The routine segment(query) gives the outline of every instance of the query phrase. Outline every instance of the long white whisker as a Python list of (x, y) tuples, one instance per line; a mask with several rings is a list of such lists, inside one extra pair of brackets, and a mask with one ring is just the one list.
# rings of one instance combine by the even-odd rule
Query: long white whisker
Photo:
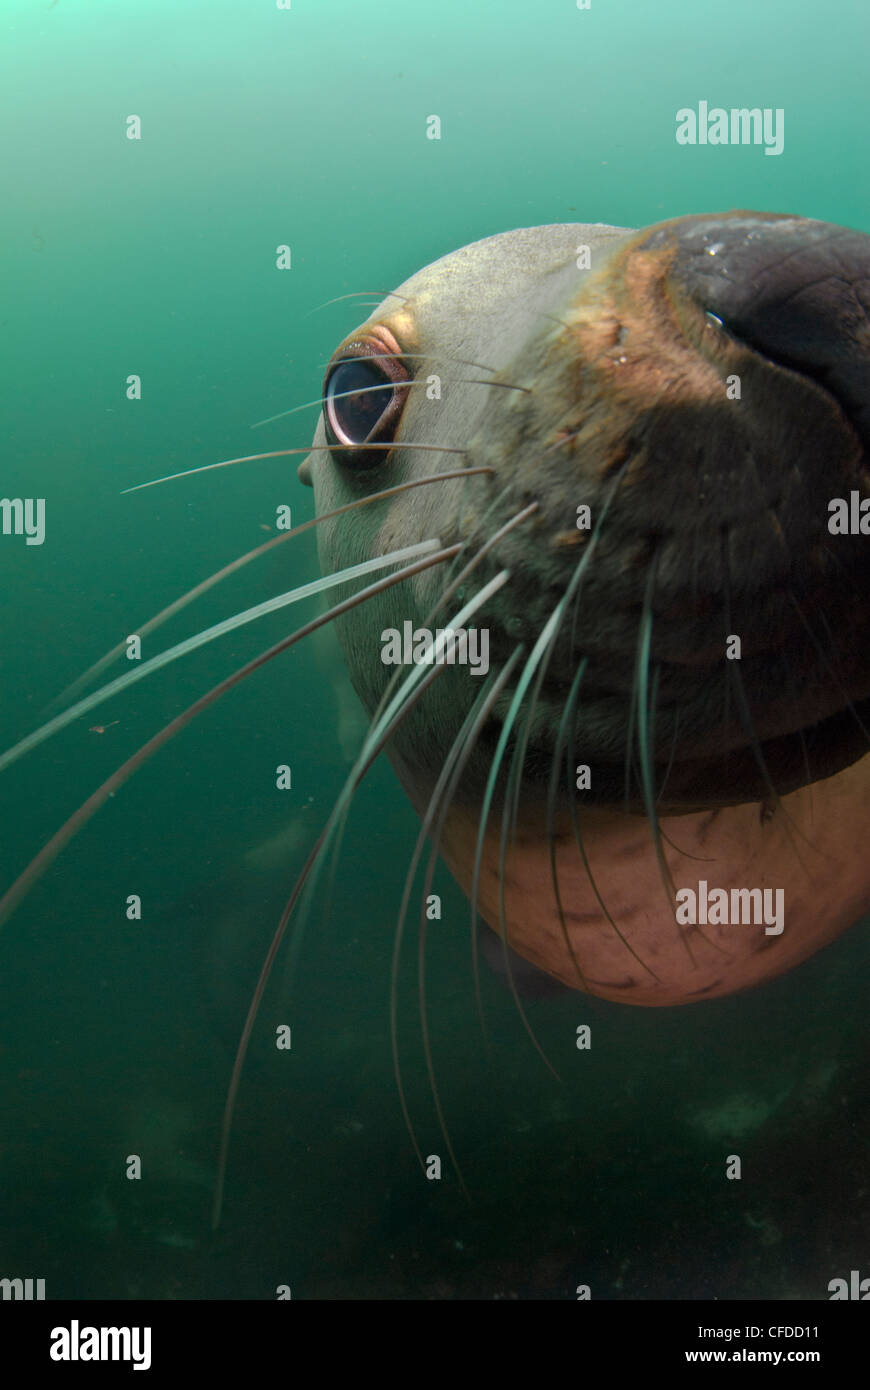
[(281, 608), (393, 564), (406, 561), (439, 549), (441, 541), (433, 538), (370, 560), (317, 580), (265, 601), (194, 635), (159, 654), (78, 702), (33, 732), (0, 756), (0, 772), (63, 728), (116, 694), (175, 660), (222, 636)]
[[(381, 718), (370, 730), (322, 831), (295, 885), (275, 932), (258, 980), (242, 1032), (228, 1089), (221, 1134), (212, 1222), (214, 1230), (220, 1222), (227, 1169), (232, 1120), (242, 1072), (257, 1013), (276, 957), (291, 917), (302, 892), (313, 893), (322, 867), (324, 853), (347, 811), (351, 798), (369, 767), (403, 716), (428, 683), (442, 674), (447, 666), (438, 667), (437, 657), (414, 668)], [(461, 627), (510, 577), (509, 571), (503, 570), (463, 607), (449, 625), (450, 629)], [(301, 945), (302, 929), (296, 931), (291, 952), (290, 970)], [(449, 638), (433, 645), (433, 653), (442, 651)]]
[[(410, 388), (428, 386), (427, 382), (421, 379), (398, 383), (390, 381), (380, 385), (360, 387), (348, 391), (332, 394), (331, 400), (336, 401), (360, 395), (368, 395), (375, 392), (395, 391), (397, 385)], [(322, 396), (288, 409), (251, 425), (250, 429), (256, 429), (314, 407), (322, 407), (326, 398)], [(477, 379), (456, 378), (451, 380), (443, 380), (442, 385), (455, 385), (474, 384), (518, 391), (531, 395), (533, 389), (512, 383)], [(368, 362), (374, 360), (370, 355), (361, 360)]]
[[(190, 603), (229, 576), (253, 561), (316, 526), (389, 497), (427, 485), (493, 472), (488, 466), (450, 470), (440, 473), (406, 481), (364, 496), (308, 519), (289, 530), (272, 538), (233, 560), (207, 577), (143, 624), (132, 629), (141, 637), (155, 630)], [(50, 702), (46, 713), (72, 699), (125, 651), (125, 641), (117, 644)]]
[[(327, 444), (321, 445), (312, 444), (290, 449), (276, 450), (219, 461), (166, 476), (124, 489), (119, 495), (125, 495), (167, 482), (221, 468), (238, 464), (321, 451), (336, 452), (359, 449), (359, 445)], [(393, 443), (374, 446), (383, 448), (385, 453), (394, 448), (445, 453), (464, 454), (468, 452), (463, 448), (435, 444), (397, 441)]]

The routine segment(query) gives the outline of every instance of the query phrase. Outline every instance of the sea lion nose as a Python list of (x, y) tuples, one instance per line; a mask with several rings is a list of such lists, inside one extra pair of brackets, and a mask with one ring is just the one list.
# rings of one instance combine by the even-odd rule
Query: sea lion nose
[(675, 243), (677, 250), (668, 278), (682, 287), (732, 334), (759, 353), (816, 381), (837, 399), (866, 448), (870, 450), (870, 235), (823, 222), (796, 217), (737, 212), (725, 215), (688, 217), (656, 228), (643, 245), (646, 250)]

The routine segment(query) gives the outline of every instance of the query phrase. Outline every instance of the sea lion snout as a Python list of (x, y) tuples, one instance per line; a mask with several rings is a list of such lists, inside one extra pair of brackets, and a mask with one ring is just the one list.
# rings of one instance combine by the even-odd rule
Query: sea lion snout
[[(341, 346), (327, 375), (326, 394), (349, 381), (383, 386), (344, 407), (361, 440), (359, 450), (311, 455), (319, 510), (433, 470), (439, 445), (453, 449), (435, 469), (455, 465), (455, 451), (492, 473), (405, 494), (345, 526), (322, 527), (319, 545), (328, 568), (431, 536), (484, 553), (474, 575), (481, 585), (505, 568), (512, 578), (486, 608), (492, 666), (499, 670), (520, 641), (530, 651), (591, 546), (574, 611), (550, 651), (532, 722), (526, 770), (546, 779), (567, 693), (580, 663), (585, 663), (574, 738), (592, 769), (593, 800), (643, 805), (631, 750), (637, 735), (638, 664), (644, 614), (650, 627), (644, 667), (655, 686), (655, 718), (648, 731), (653, 772), (672, 809), (766, 798), (832, 774), (866, 752), (870, 693), (870, 548), (862, 533), (832, 534), (833, 499), (870, 507), (866, 437), (870, 396), (870, 236), (802, 218), (740, 212), (679, 218), (638, 232), (582, 225), (512, 232), (466, 247), (414, 276)], [(425, 619), (442, 583), (436, 570), (409, 585), (354, 622), (345, 648), (358, 691), (373, 709), (387, 677), (376, 658), (381, 631)], [(466, 710), (467, 684), (450, 675), (434, 695), (445, 737)], [(531, 502), (536, 514), (486, 551), (494, 532)], [(426, 716), (407, 725), (408, 748), (419, 758)], [(326, 420), (314, 443), (336, 439)], [(384, 367), (384, 340), (398, 350)]]
[[(640, 616), (652, 615), (647, 667), (657, 681), (652, 757), (662, 778), (667, 764), (672, 806), (764, 797), (772, 780), (780, 793), (840, 769), (867, 750), (862, 705), (870, 694), (870, 553), (865, 534), (831, 534), (833, 498), (870, 498), (865, 428), (870, 390), (870, 326), (863, 306), (870, 279), (870, 236), (796, 218), (730, 213), (718, 218), (685, 217), (613, 245), (546, 322), (539, 323), (501, 376), (532, 386), (529, 394), (489, 401), (469, 445), (469, 462), (492, 464), (500, 482), (512, 476), (516, 485), (504, 509), (534, 498), (541, 509), (529, 534), (517, 533), (494, 553), (491, 565), (508, 564), (516, 578), (501, 602), (523, 616), (522, 633), (531, 644), (569, 582), (585, 545), (597, 548), (583, 581), (573, 642), (564, 641), (552, 651), (535, 738), (545, 763), (547, 719), (556, 728), (565, 692), (580, 659), (587, 660), (577, 732), (603, 799), (641, 796), (626, 770), (635, 723)], [(518, 635), (516, 618), (506, 625), (501, 655)], [(586, 507), (591, 530), (575, 525), (575, 512)]]

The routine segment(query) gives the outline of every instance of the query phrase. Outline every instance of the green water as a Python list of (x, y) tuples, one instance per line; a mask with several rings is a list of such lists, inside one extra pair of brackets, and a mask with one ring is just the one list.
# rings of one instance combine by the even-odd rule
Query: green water
[[(583, 1282), (600, 1298), (826, 1298), (828, 1280), (867, 1263), (866, 933), (860, 928), (789, 976), (749, 995), (682, 1010), (633, 1010), (577, 997), (527, 1007), (559, 1082), (534, 1053), (506, 991), (484, 978), (489, 1051), (475, 1014), (465, 902), (441, 872), (446, 918), (431, 938), (427, 1003), (441, 1099), (472, 1203), (463, 1198), (450, 1163), (440, 1184), (422, 1180), (398, 1101), (389, 1044), (388, 997), (394, 923), (417, 825), (388, 767), (378, 766), (356, 801), (334, 887), (315, 898), (292, 987), (269, 991), (242, 1085), (221, 1229), (208, 1228), (219, 1126), (233, 1052), (260, 962), (290, 886), (346, 774), (337, 710), (350, 689), (335, 653), (296, 648), (211, 710), (112, 799), (53, 866), (0, 935), (0, 1277), (45, 1277), (48, 1297), (269, 1298), (284, 1284), (298, 1297), (567, 1298)], [(289, 458), (227, 469), (121, 497), (133, 484), (240, 454), (304, 445), (315, 423), (306, 413), (252, 432), (251, 423), (316, 397), (330, 351), (362, 315), (333, 297), (394, 286), (419, 266), (471, 240), (518, 225), (577, 220), (641, 226), (683, 213), (740, 208), (787, 211), (870, 230), (866, 169), (868, 12), (861, 2), (595, 0), (587, 13), (568, 3), (359, 3), (175, 0), (1, 0), (2, 495), (46, 498), (45, 544), (0, 536), (2, 747), (31, 731), (48, 701), (115, 643), (206, 575), (263, 541), (281, 503), (302, 521), (313, 505)], [(197, 696), (288, 630), (281, 614), (166, 671), (47, 743), (0, 778), (4, 886), (119, 762)], [(220, 586), (164, 630), (172, 641), (318, 572), (310, 536)], [(698, 103), (784, 108), (785, 150), (677, 146), (674, 114)], [(444, 1152), (420, 1045), (412, 953), (398, 989), (407, 1100), (423, 1153)], [(280, 868), (251, 867), (244, 855), (291, 823), (291, 842)], [(743, 1155), (743, 1181), (723, 1181), (724, 1154)], [(577, 1024), (593, 1025), (592, 1053), (575, 1051)], [(293, 765), (293, 791), (274, 789), (277, 764)], [(275, 270), (275, 247), (292, 246), (292, 271)], [(289, 1053), (271, 1044), (282, 1023), (293, 1027)], [(142, 921), (126, 920), (127, 895), (141, 895)], [(441, 142), (424, 138), (431, 112), (443, 119)], [(124, 396), (131, 373), (142, 377), (142, 400)], [(130, 1154), (142, 1156), (142, 1180), (126, 1179)], [(142, 118), (142, 139), (124, 137), (132, 114)]]

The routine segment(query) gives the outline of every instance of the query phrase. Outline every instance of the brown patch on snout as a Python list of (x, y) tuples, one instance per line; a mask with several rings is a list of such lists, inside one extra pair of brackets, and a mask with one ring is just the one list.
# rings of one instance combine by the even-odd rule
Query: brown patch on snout
[(604, 478), (628, 462), (627, 483), (638, 454), (635, 437), (638, 420), (654, 410), (704, 406), (726, 400), (726, 377), (752, 368), (754, 354), (717, 329), (700, 306), (674, 289), (668, 277), (677, 252), (676, 246), (649, 251), (630, 246), (585, 284), (580, 298), (565, 316), (578, 376), (573, 420), (561, 422), (563, 432), (573, 432), (578, 456), (582, 453), (584, 473)]

